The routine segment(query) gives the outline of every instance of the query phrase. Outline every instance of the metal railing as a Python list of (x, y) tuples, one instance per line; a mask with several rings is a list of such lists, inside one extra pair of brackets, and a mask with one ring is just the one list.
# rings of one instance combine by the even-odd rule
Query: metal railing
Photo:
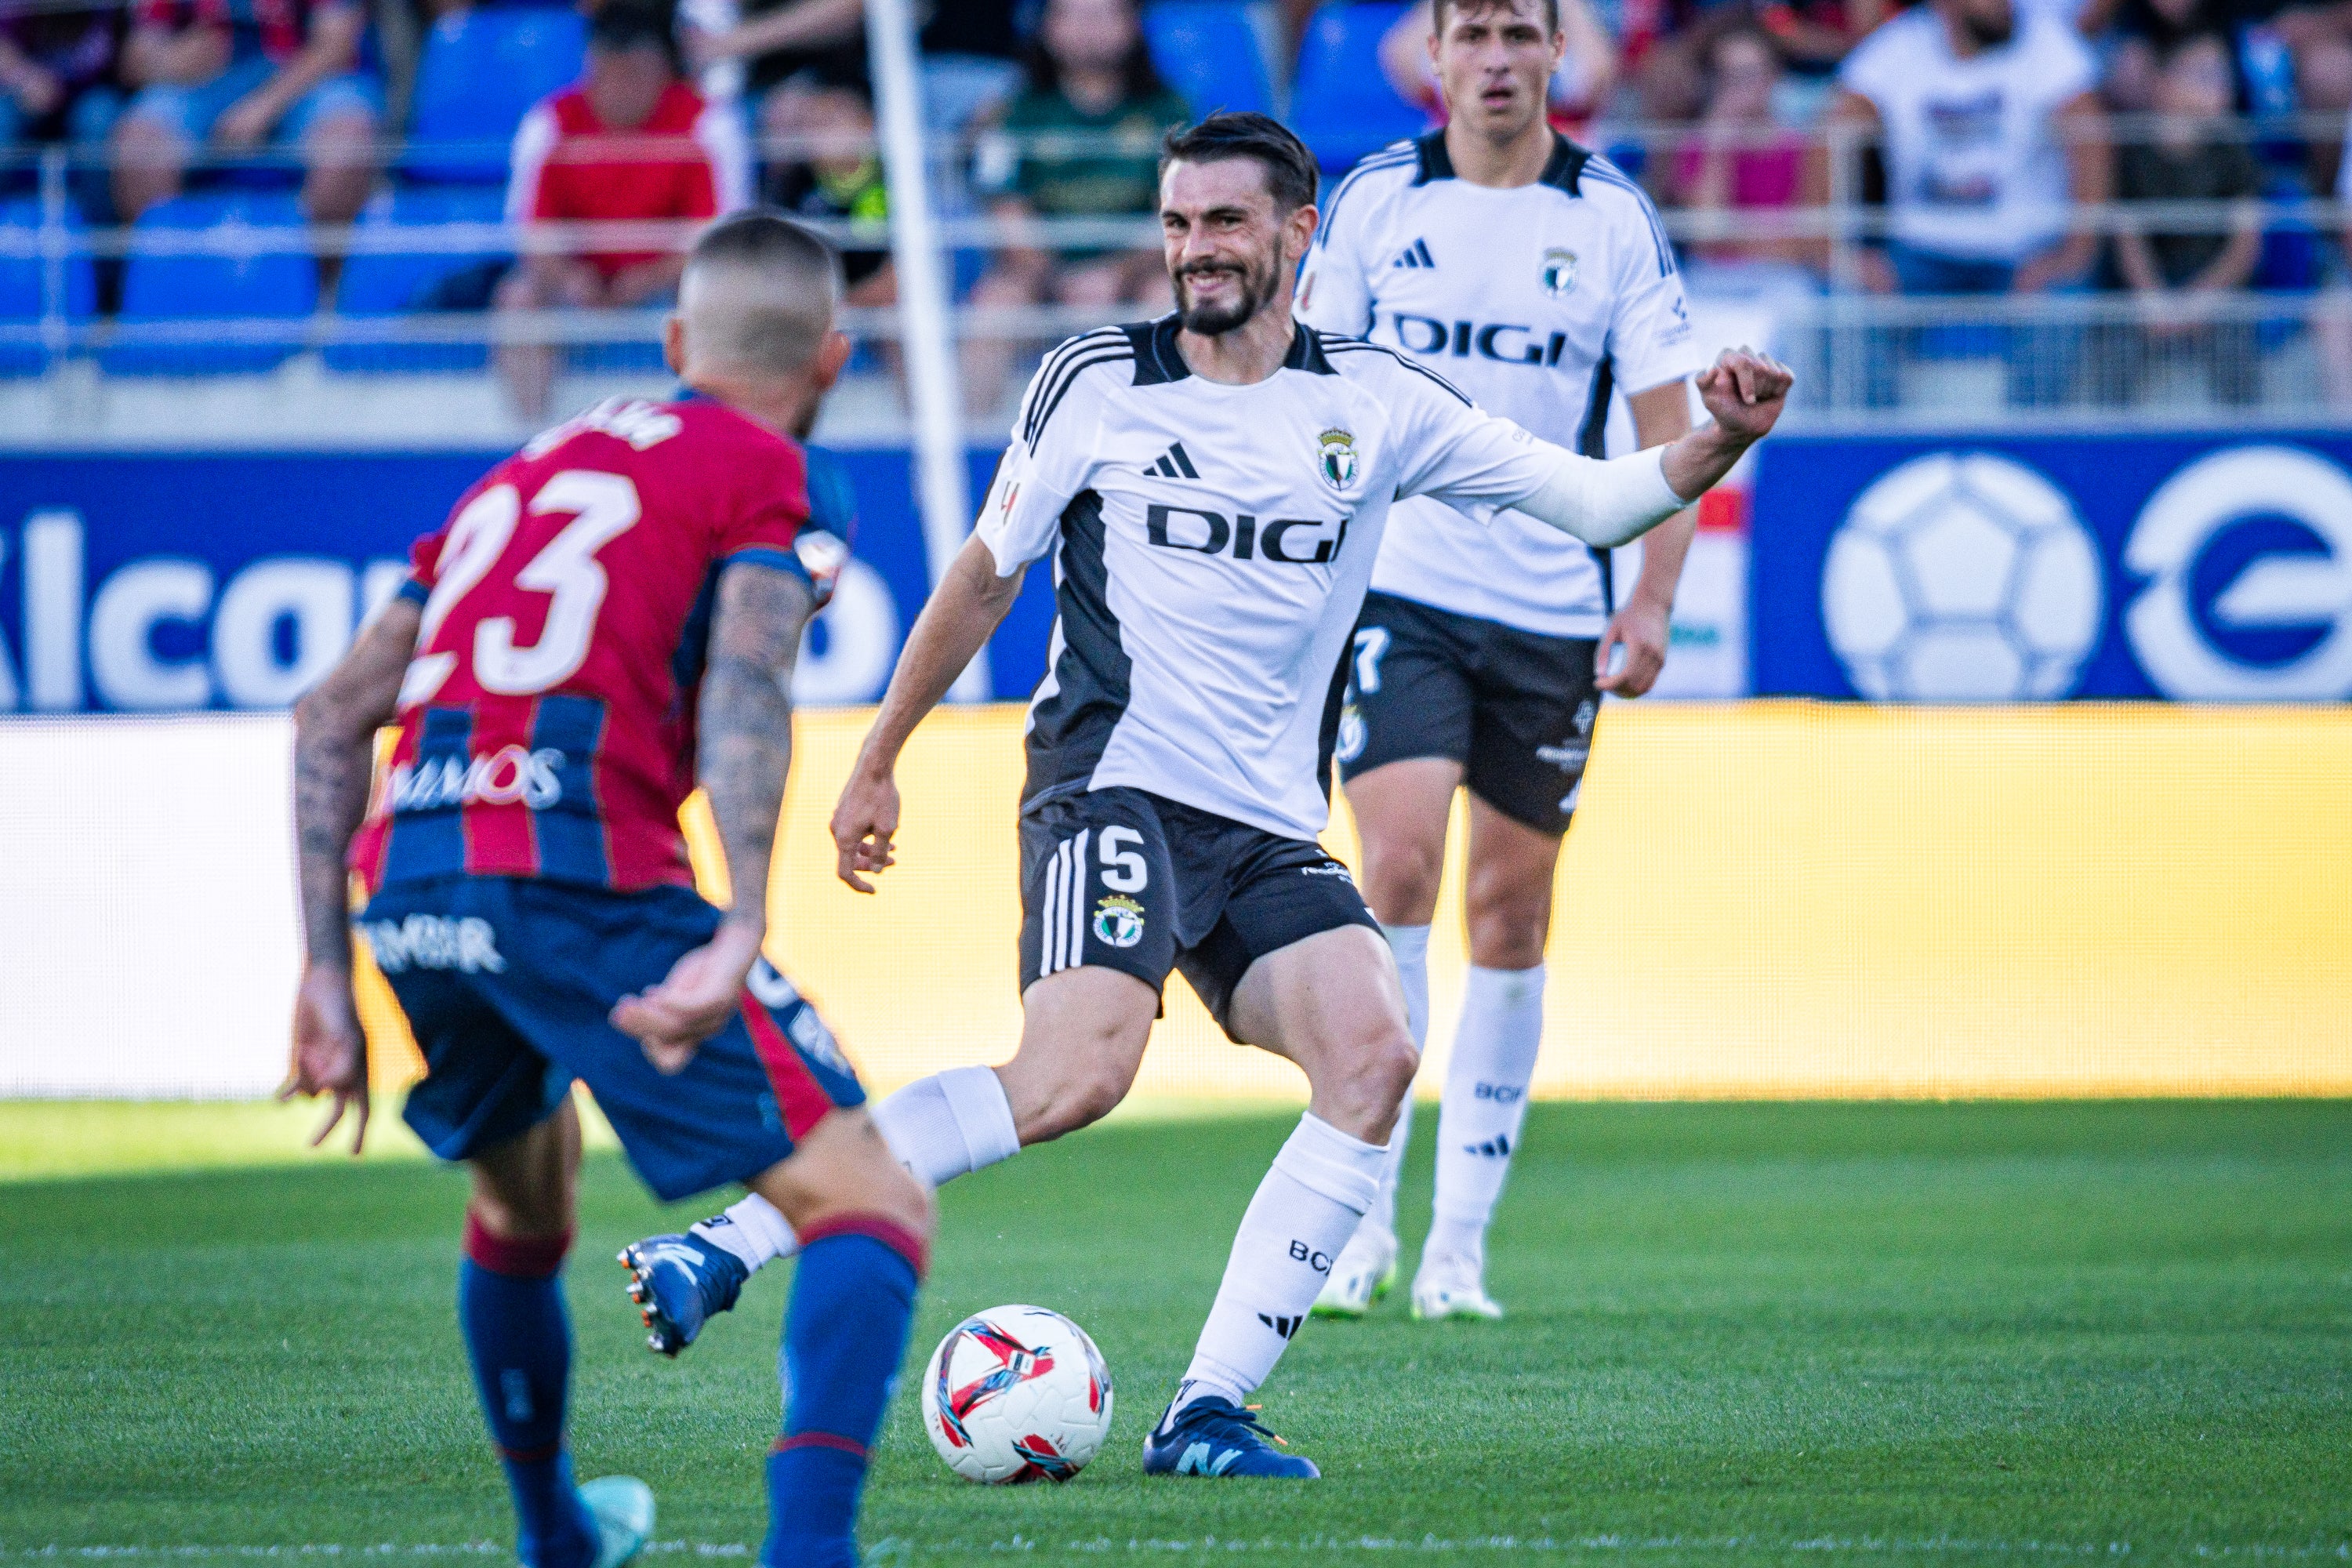
[[(1863, 252), (1897, 232), (1897, 216), (1860, 197), (1863, 132), (1836, 121), (1811, 135), (1804, 155), (1821, 160), (1818, 202), (1769, 208), (1661, 209), (1667, 233), (1685, 247), (1801, 241), (1812, 267), (1783, 266), (1768, 289), (1709, 296), (1706, 268), (1696, 269), (1694, 298), (1703, 331), (1769, 342), (1799, 367), (1803, 385), (1798, 421), (1842, 426), (2139, 420), (2310, 423), (2342, 419), (2352, 404), (2352, 297), (2321, 289), (2143, 298), (2112, 291), (2003, 297), (1872, 295), (1853, 287)], [(199, 229), (89, 223), (76, 210), (96, 173), (87, 156), (50, 148), (32, 165), (35, 222), (0, 225), (0, 268), (38, 268), (37, 310), (25, 311), (21, 269), (13, 315), (0, 315), (0, 401), (29, 439), (79, 423), (104, 436), (113, 405), (157, 396), (175, 375), (222, 385), (205, 356), (366, 403), (370, 417), (397, 431), (400, 376), (436, 378), (421, 397), (446, 399), (448, 377), (495, 384), (499, 357), (519, 347), (560, 351), (565, 403), (659, 381), (660, 310), (405, 310), (355, 314), (323, 298), (313, 310), (231, 318), (138, 319), (89, 312), (85, 270), (191, 255), (243, 261), (288, 254), (440, 258), (456, 268), (547, 253), (662, 251), (688, 243), (693, 224), (388, 223), (373, 215), (345, 226), (232, 223)], [(2342, 202), (2286, 194), (2214, 201), (2116, 202), (2068, 208), (2065, 225), (2082, 234), (2229, 234), (2252, 226), (2320, 256), (2352, 216)], [(1003, 217), (969, 200), (938, 225), (966, 283), (1004, 252), (1157, 251), (1160, 236), (1153, 217)], [(1013, 371), (998, 396), (973, 396), (972, 432), (994, 433), (1028, 355), (1106, 319), (1101, 310), (1042, 305), (959, 309), (953, 329), (961, 345), (1012, 345)], [(897, 373), (898, 313), (883, 308), (848, 310), (843, 324), (866, 344), (843, 403), (851, 438), (888, 439), (904, 429)], [(1626, 125), (1595, 137), (1633, 165), (1671, 160), (1700, 132), (1693, 127)], [(2233, 122), (2224, 133), (2261, 148), (2339, 133), (2341, 126), (2272, 120)], [(887, 247), (883, 224), (819, 221), (815, 226), (849, 250)], [(201, 434), (210, 408), (244, 409), (236, 397), (189, 395), (186, 427)], [(493, 149), (383, 148), (385, 167)], [(2156, 121), (2114, 120), (2100, 133), (2109, 146), (2158, 132)], [(1790, 132), (1760, 126), (1733, 138), (1753, 147), (1787, 147)], [(772, 160), (842, 149), (774, 141), (761, 149)], [(932, 154), (950, 168), (969, 144), (946, 141)], [(24, 419), (47, 396), (51, 416)], [(110, 393), (134, 377), (144, 392)]]

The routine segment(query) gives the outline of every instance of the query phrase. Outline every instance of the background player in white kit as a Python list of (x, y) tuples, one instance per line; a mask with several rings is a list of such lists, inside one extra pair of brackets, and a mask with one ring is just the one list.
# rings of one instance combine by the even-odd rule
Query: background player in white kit
[[(1338, 757), (1363, 842), (1362, 887), (1398, 961), (1416, 1045), (1427, 1036), (1426, 952), (1455, 788), (1467, 784), (1470, 835), (1465, 900), (1471, 964), (1440, 1117), (1433, 1222), (1413, 1283), (1416, 1317), (1500, 1316), (1484, 1287), (1484, 1236), (1520, 1131), (1541, 1033), (1546, 947), (1557, 858), (1578, 793), (1602, 691), (1638, 698), (1655, 681), (1666, 654), (1669, 614), (1696, 518), (1686, 511), (1645, 536), (1638, 581), (1613, 582), (1609, 555), (1512, 510), (1476, 520), (1430, 496), (1399, 503), (1361, 618)], [(1625, 174), (1549, 129), (1546, 89), (1563, 46), (1555, 0), (1438, 0), (1430, 47), (1449, 116), (1446, 128), (1367, 158), (1329, 197), (1298, 296), (1302, 321), (1399, 347), (1457, 383), (1483, 406), (1586, 456), (1601, 456), (1613, 392), (1624, 392), (1642, 447), (1670, 442), (1691, 428), (1685, 378), (1702, 369), (1672, 250), (1651, 204)], [(1408, 1098), (1378, 1198), (1318, 1298), (1318, 1314), (1361, 1315), (1396, 1275), (1395, 1188), (1412, 1120)]]
[[(1081, 335), (1051, 354), (1033, 383), (975, 533), (919, 617), (833, 820), (843, 879), (857, 889), (893, 861), (898, 752), (1013, 605), (1028, 565), (1050, 559), (1058, 607), (1046, 674), (1031, 704), (1022, 834), (1024, 1037), (1009, 1063), (951, 1069), (901, 1089), (875, 1112), (894, 1153), (934, 1185), (1100, 1119), (1130, 1088), (1171, 969), (1181, 970), (1230, 1036), (1292, 1059), (1308, 1078), (1311, 1103), (1247, 1207), (1191, 1365), (1144, 1447), (1147, 1474), (1314, 1477), (1313, 1463), (1276, 1448), (1244, 1404), (1271, 1372), (1374, 1195), (1415, 1058), (1389, 951), (1347, 871), (1317, 846), (1351, 636), (1394, 497), (1437, 493), (1475, 516), (1511, 504), (1596, 543), (1622, 542), (1681, 510), (1772, 426), (1790, 384), (1784, 368), (1749, 355), (1727, 355), (1700, 383), (1717, 421), (1659, 451), (1602, 463), (1574, 456), (1483, 411), (1408, 356), (1293, 322), (1290, 282), (1317, 223), (1312, 155), (1271, 119), (1217, 114), (1168, 142), (1160, 188), (1165, 248), (1181, 308), (1164, 320)], [(794, 1245), (773, 1209), (747, 1202), (686, 1234), (640, 1245), (637, 1286), (657, 1335), (682, 1342), (754, 1268)]]

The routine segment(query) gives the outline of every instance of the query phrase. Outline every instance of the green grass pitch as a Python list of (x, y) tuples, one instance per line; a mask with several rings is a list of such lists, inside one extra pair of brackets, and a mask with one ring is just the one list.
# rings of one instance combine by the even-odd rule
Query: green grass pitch
[[(2352, 1558), (2352, 1104), (1537, 1107), (1493, 1241), (1492, 1286), (1512, 1312), (1503, 1324), (1415, 1325), (1394, 1297), (1364, 1323), (1311, 1325), (1264, 1394), (1269, 1420), (1327, 1471), (1319, 1485), (1143, 1480), (1138, 1444), (1187, 1356), (1240, 1212), (1293, 1116), (1109, 1124), (951, 1187), (908, 1372), (960, 1315), (1011, 1300), (1067, 1310), (1099, 1340), (1118, 1382), (1118, 1416), (1105, 1457), (1070, 1486), (982, 1490), (952, 1479), (921, 1435), (911, 1385), (898, 1397), (870, 1489), (865, 1540), (879, 1563), (2046, 1560)], [(23, 1157), (0, 1190), (0, 1560), (286, 1556), (500, 1563), (511, 1527), (464, 1371), (451, 1310), (463, 1178), (415, 1159), (39, 1178)], [(647, 1355), (610, 1257), (621, 1242), (697, 1216), (654, 1207), (611, 1152), (593, 1154), (570, 1286), (578, 1339), (572, 1438), (583, 1475), (626, 1469), (653, 1482), (664, 1508), (655, 1563), (743, 1557), (762, 1528), (758, 1462), (777, 1422), (773, 1357), (787, 1279), (773, 1269), (677, 1363)], [(80, 1169), (117, 1124), (127, 1144), (152, 1140), (131, 1112), (73, 1111)], [(1409, 1245), (1426, 1221), (1430, 1118), (1404, 1194)], [(30, 1147), (37, 1108), (0, 1117), (0, 1143)]]

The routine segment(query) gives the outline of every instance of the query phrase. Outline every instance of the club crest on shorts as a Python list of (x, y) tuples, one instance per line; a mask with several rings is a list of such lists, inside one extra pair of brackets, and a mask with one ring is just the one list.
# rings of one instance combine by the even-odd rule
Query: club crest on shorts
[(1554, 297), (1563, 296), (1574, 289), (1578, 278), (1579, 259), (1575, 252), (1563, 248), (1554, 247), (1544, 252), (1538, 280), (1547, 293)]
[(1318, 437), (1318, 467), (1323, 478), (1336, 489), (1345, 489), (1354, 482), (1358, 474), (1358, 458), (1352, 433), (1345, 429), (1332, 428), (1321, 432)]
[(1145, 928), (1145, 909), (1137, 900), (1113, 893), (1099, 900), (1093, 919), (1093, 931), (1097, 940), (1111, 947), (1124, 949), (1132, 947), (1139, 942)]

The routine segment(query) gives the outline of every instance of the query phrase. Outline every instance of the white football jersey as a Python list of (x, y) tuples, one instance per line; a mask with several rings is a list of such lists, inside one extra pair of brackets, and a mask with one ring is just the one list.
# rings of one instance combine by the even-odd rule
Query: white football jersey
[(1284, 368), (1254, 385), (1229, 385), (1192, 375), (1178, 350), (1178, 321), (1174, 317), (1084, 334), (1056, 348), (1034, 377), (975, 531), (1004, 575), (1051, 554), (1057, 605), (1045, 675), (1029, 705), (1026, 805), (1066, 792), (1130, 785), (1279, 835), (1311, 839), (1327, 823), (1328, 773), (1351, 638), (1391, 505), (1400, 497), (1441, 497), (1467, 521), (1534, 494), (1572, 458), (1472, 403), (1408, 355), (1299, 325)]
[[(1331, 192), (1298, 290), (1297, 314), (1325, 332), (1360, 336), (1403, 349), (1441, 372), (1483, 406), (1562, 447), (1600, 458), (1612, 394), (1645, 391), (1704, 369), (1672, 247), (1648, 197), (1609, 162), (1559, 137), (1541, 179), (1534, 185), (1496, 189), (1455, 178), (1440, 132), (1370, 156)], [(1506, 511), (1485, 525), (1428, 499), (1400, 505), (1371, 580), (1379, 591), (1553, 637), (1599, 637), (1610, 608), (1603, 558), (1538, 521)]]

